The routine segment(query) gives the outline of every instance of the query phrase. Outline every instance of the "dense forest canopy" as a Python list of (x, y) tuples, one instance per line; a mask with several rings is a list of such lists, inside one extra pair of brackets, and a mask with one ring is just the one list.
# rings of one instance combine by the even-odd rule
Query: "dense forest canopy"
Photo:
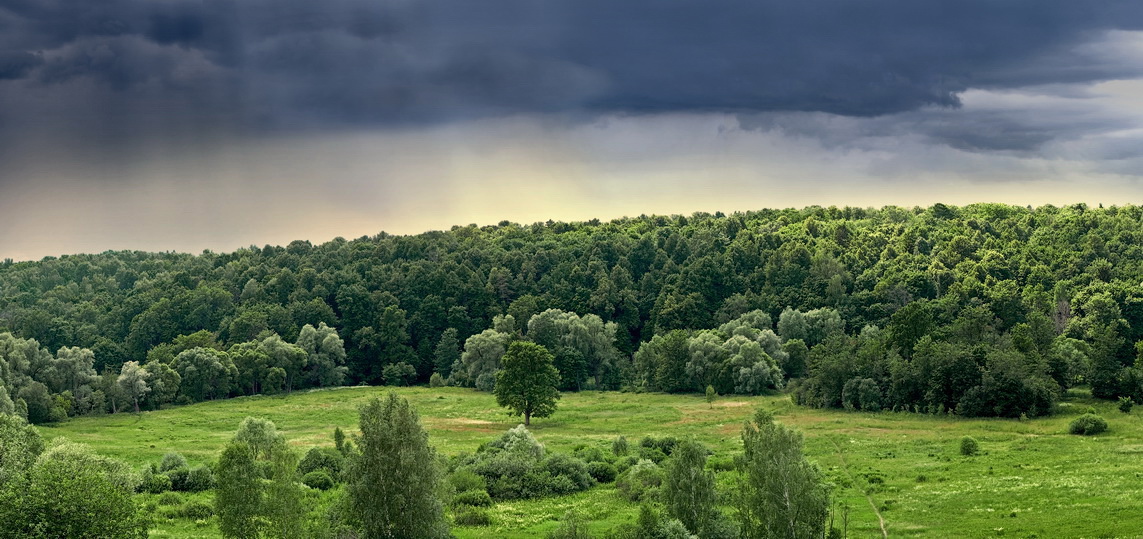
[[(957, 207), (938, 204), (928, 208), (821, 208), (626, 218), (603, 222), (472, 225), (410, 236), (379, 235), (316, 245), (303, 241), (219, 254), (112, 252), (0, 264), (0, 390), (0, 406), (22, 394), (27, 411), (49, 418), (62, 395), (66, 414), (83, 413), (83, 394), (117, 392), (120, 401), (192, 400), (315, 385), (426, 381), (436, 372), (468, 386), (488, 382), (509, 340), (522, 335), (553, 350), (563, 389), (636, 387), (668, 391), (756, 392), (791, 385), (799, 403), (875, 410), (888, 407), (982, 415), (1046, 414), (1060, 389), (1086, 382), (1098, 397), (1143, 396), (1143, 377), (1134, 369), (1143, 339), (1143, 207), (1036, 207), (985, 204)], [(149, 383), (137, 387), (129, 375), (143, 371)], [(97, 381), (99, 372), (113, 373), (114, 383)]]

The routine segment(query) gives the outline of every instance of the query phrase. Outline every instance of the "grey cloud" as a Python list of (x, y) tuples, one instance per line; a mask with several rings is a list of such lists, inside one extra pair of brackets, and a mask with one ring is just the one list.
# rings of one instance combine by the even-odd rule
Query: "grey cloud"
[[(927, 105), (956, 106), (958, 93), (972, 86), (1011, 87), (1034, 83), (1097, 80), (1117, 76), (1124, 67), (1067, 62), (1071, 50), (1106, 30), (1138, 28), (1143, 21), (1143, 5), (1118, 0), (1078, 3), (1064, 0), (974, 1), (958, 2), (903, 0), (785, 2), (608, 0), (368, 1), (226, 0), (188, 1), (112, 0), (104, 2), (7, 0), (0, 3), (7, 30), (0, 39), (5, 78), (38, 78), (58, 84), (61, 75), (102, 71), (107, 83), (122, 87), (155, 77), (149, 55), (134, 53), (122, 38), (130, 35), (157, 45), (195, 52), (233, 73), (219, 74), (225, 84), (236, 77), (243, 86), (236, 94), (219, 96), (218, 107), (264, 103), (269, 118), (289, 118), (296, 107), (330, 121), (372, 119), (378, 122), (436, 120), (441, 116), (579, 109), (605, 111), (815, 111), (864, 116), (906, 111)], [(41, 66), (29, 54), (82, 45), (96, 52), (65, 57)], [(92, 59), (106, 50), (106, 62)]]

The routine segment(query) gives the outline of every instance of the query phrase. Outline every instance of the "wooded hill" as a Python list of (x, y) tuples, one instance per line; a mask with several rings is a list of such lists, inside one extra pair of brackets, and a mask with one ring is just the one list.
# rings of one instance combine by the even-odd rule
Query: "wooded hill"
[[(69, 361), (119, 376), (125, 361), (179, 366), (174, 358), (187, 350), (210, 349), (232, 356), (276, 334), (284, 344), (299, 343), (306, 324), (323, 340), (329, 328), (344, 342), (345, 383), (427, 381), (436, 369), (448, 379), (467, 339), (490, 329), (556, 347), (557, 366), (583, 371), (562, 382), (566, 389), (589, 387), (681, 391), (758, 392), (795, 383), (795, 400), (809, 405), (1011, 416), (1048, 413), (1061, 388), (1089, 383), (1096, 397), (1143, 396), (1143, 376), (1133, 367), (1143, 340), (1143, 207), (1090, 208), (1085, 205), (1031, 208), (992, 204), (955, 207), (938, 204), (928, 208), (820, 208), (628, 218), (604, 222), (472, 225), (410, 236), (380, 235), (314, 245), (304, 241), (219, 254), (112, 252), (0, 264), (0, 332), (12, 332), (0, 344), (0, 382), (13, 397), (34, 381), (76, 401), (80, 380), (59, 373)], [(613, 350), (591, 352), (558, 332), (573, 318), (615, 333)], [(258, 391), (263, 380), (224, 365), (232, 380), (215, 395), (167, 389), (171, 399), (195, 400)], [(321, 385), (321, 373), (296, 372), (297, 381), (271, 380), (272, 387)], [(531, 320), (551, 308), (547, 316), (556, 333), (531, 332)], [(341, 358), (332, 350), (324, 377), (332, 381)], [(453, 383), (477, 384), (474, 376)]]

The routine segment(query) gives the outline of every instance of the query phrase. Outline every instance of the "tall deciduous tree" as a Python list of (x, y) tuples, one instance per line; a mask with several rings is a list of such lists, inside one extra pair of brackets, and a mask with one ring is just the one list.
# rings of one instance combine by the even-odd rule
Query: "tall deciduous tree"
[(341, 385), (345, 379), (349, 369), (345, 366), (346, 354), (343, 341), (335, 329), (322, 322), (317, 327), (307, 324), (301, 328), (296, 344), (307, 353), (308, 358), (305, 371), (306, 382), (320, 387)]
[(552, 354), (543, 346), (525, 341), (516, 341), (510, 345), (501, 362), (503, 368), (497, 375), (496, 387), (494, 391), (498, 405), (509, 407), (514, 414), (524, 416), (525, 425), (529, 425), (532, 417), (547, 417), (554, 413), (560, 396), (557, 386), (560, 382), (559, 371), (553, 366), (554, 360)]
[(740, 478), (734, 504), (741, 527), (741, 536), (750, 539), (821, 537), (825, 527), (829, 504), (829, 494), (819, 469), (804, 458), (801, 434), (775, 422), (772, 415), (764, 410), (759, 410), (752, 421), (745, 422), (743, 429), (744, 454), (739, 463)]
[(215, 500), (215, 512), (219, 518), (219, 528), (224, 537), (243, 539), (259, 537), (260, 521), (258, 517), (262, 509), (263, 497), (262, 477), (254, 459), (254, 454), (249, 445), (240, 443), (231, 443), (223, 451), (219, 459), (216, 477)]
[(440, 478), (434, 450), (428, 445), (428, 435), (421, 426), (417, 415), (406, 400), (391, 392), (383, 402), (376, 398), (360, 410), (361, 437), (358, 441), (360, 453), (352, 460), (348, 474), (348, 520), (359, 525), (366, 538), (420, 538), (447, 537), (449, 533), (441, 502), (436, 496)]
[(666, 474), (663, 495), (667, 511), (693, 533), (701, 535), (717, 517), (715, 484), (713, 473), (705, 469), (706, 457), (706, 448), (693, 440), (688, 440), (676, 445), (666, 466)]
[(123, 364), (117, 382), (124, 392), (132, 401), (136, 413), (140, 412), (139, 402), (145, 395), (151, 391), (148, 381), (150, 377), (148, 372), (144, 369), (135, 361), (130, 361)]

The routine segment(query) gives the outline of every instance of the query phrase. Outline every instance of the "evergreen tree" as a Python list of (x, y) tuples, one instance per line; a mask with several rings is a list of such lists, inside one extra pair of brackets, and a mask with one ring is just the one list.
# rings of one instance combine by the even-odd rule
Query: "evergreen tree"
[(457, 329), (449, 327), (443, 332), (434, 350), (434, 364), (435, 372), (440, 373), (442, 377), (447, 378), (450, 376), (452, 367), (460, 358), (460, 348)]

